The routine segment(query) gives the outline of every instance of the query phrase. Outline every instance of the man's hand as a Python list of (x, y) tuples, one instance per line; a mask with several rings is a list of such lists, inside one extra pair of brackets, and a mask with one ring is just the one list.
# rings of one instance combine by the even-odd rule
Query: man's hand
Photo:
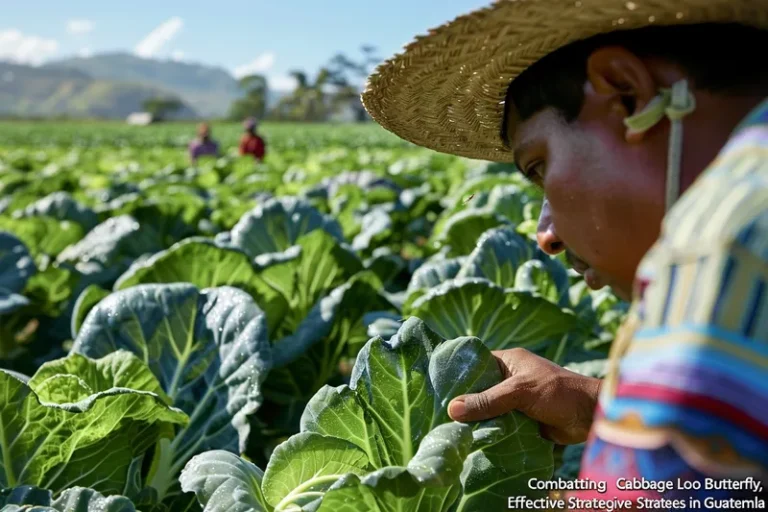
[(559, 444), (574, 444), (586, 441), (592, 421), (600, 387), (600, 379), (582, 376), (559, 366), (522, 348), (493, 351), (504, 378), (503, 382), (481, 393), (457, 397), (450, 403), (448, 411), (451, 418), (456, 421), (478, 421), (493, 418), (514, 410), (518, 410), (541, 424), (541, 435)]

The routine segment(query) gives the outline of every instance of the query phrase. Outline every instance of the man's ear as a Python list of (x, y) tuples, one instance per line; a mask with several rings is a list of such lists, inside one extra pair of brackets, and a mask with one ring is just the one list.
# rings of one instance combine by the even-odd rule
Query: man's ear
[[(606, 96), (612, 96), (610, 107), (612, 111), (623, 119), (642, 111), (646, 106), (658, 93), (658, 87), (650, 71), (644, 62), (634, 54), (623, 47), (614, 46), (600, 47), (589, 55), (587, 62), (587, 78), (595, 93)], [(631, 141), (642, 140), (643, 134), (632, 134)]]

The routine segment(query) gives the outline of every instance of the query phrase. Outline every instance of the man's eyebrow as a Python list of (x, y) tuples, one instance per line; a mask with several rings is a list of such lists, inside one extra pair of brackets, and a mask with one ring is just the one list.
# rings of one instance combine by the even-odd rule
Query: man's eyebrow
[(521, 155), (527, 151), (532, 144), (533, 143), (529, 141), (518, 144), (516, 144), (513, 150), (513, 158), (515, 166), (517, 167), (519, 171), (522, 171), (522, 166), (520, 165), (520, 161)]

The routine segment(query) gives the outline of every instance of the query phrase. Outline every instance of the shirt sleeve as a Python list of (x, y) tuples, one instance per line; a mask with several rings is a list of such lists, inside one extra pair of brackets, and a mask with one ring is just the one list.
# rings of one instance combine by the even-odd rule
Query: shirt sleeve
[[(756, 405), (768, 403), (768, 290), (768, 166), (764, 145), (746, 143), (732, 146), (678, 202), (665, 220), (661, 238), (639, 265), (631, 314), (612, 348), (610, 371), (602, 386), (598, 409), (582, 462), (581, 477), (607, 482), (608, 493), (588, 496), (661, 499), (759, 496), (758, 489), (682, 489), (676, 485), (677, 479), (695, 481), (765, 477), (768, 466), (768, 407)], [(676, 483), (673, 489), (627, 489), (621, 477)]]

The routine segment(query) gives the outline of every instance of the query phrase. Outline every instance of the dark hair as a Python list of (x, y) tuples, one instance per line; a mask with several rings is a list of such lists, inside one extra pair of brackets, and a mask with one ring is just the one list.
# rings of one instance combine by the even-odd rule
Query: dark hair
[[(664, 58), (681, 66), (687, 72), (692, 87), (724, 94), (750, 94), (768, 86), (768, 63), (763, 54), (768, 45), (768, 31), (738, 24), (724, 23), (670, 26), (657, 26), (604, 34), (570, 44), (537, 61), (510, 84), (506, 94), (504, 118), (501, 129), (502, 140), (507, 142), (506, 126), (509, 106), (514, 105), (520, 118), (525, 120), (547, 107), (553, 108), (569, 123), (579, 116), (584, 98), (583, 88), (587, 78), (586, 61), (592, 52), (603, 46), (622, 46), (641, 58), (654, 56)], [(743, 58), (746, 52), (754, 56), (752, 63)]]

